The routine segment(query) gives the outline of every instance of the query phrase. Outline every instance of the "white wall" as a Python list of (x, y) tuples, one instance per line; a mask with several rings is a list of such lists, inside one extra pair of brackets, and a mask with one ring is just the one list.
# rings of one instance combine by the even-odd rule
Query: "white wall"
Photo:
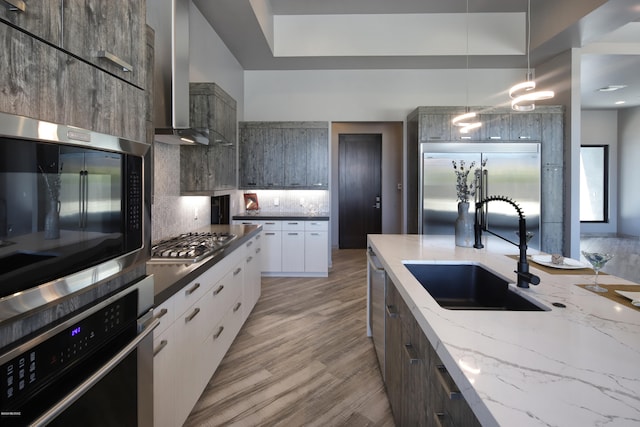
[(638, 186), (640, 182), (640, 107), (632, 108), (619, 110), (618, 117), (618, 134), (619, 138), (618, 165), (619, 196), (618, 213), (618, 234), (640, 237), (640, 200)]
[(609, 223), (581, 223), (580, 229), (581, 233), (604, 234), (610, 233), (616, 234), (618, 225), (617, 219), (618, 193), (618, 176), (616, 172), (618, 168), (618, 117), (617, 110), (583, 110), (581, 113), (581, 145), (601, 145), (605, 144), (609, 145), (609, 169), (610, 173), (609, 180)]
[(499, 105), (508, 103), (507, 89), (524, 78), (523, 70), (503, 69), (489, 69), (469, 70), (469, 100), (466, 99), (466, 70), (441, 70), (331, 70), (245, 71), (245, 120), (251, 121), (306, 120), (356, 122), (404, 121), (408, 113), (419, 106), (438, 105), (442, 106), (457, 105)]
[(214, 31), (196, 6), (191, 2), (190, 13), (190, 66), (189, 70), (191, 82), (214, 82), (237, 101), (238, 121), (243, 120), (242, 116), (244, 109), (244, 76), (242, 67), (220, 38)]

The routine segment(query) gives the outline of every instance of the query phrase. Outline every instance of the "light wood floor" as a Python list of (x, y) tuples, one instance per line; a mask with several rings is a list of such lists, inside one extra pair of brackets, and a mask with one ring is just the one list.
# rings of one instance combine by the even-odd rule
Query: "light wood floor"
[(348, 426), (394, 426), (372, 343), (366, 335), (366, 250), (333, 250), (333, 265), (328, 278), (263, 278), (261, 298), (189, 417), (185, 426)]

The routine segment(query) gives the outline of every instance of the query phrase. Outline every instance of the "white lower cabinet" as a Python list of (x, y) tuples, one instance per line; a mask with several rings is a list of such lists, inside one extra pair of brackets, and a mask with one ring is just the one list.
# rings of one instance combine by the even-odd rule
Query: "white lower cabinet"
[[(259, 265), (261, 253), (256, 242), (261, 240), (260, 233), (245, 244), (228, 255), (154, 310), (155, 317), (160, 318), (160, 324), (154, 333), (154, 426), (182, 426), (234, 340), (259, 297), (259, 280), (248, 260)], [(194, 300), (189, 298), (194, 295), (198, 297)]]
[(262, 249), (263, 235), (259, 234), (245, 245), (248, 250), (245, 261), (245, 280), (243, 312), (243, 318), (246, 319), (257, 302), (261, 294), (261, 265), (260, 260), (262, 257)]
[(274, 276), (328, 276), (328, 271), (330, 250), (328, 232), (328, 220), (254, 220), (234, 220), (233, 224), (254, 224), (263, 226), (262, 240), (262, 274)]

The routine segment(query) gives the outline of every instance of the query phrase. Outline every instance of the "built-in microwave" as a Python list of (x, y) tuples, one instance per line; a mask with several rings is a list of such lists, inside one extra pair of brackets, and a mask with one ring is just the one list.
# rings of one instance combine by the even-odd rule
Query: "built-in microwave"
[(0, 321), (47, 301), (53, 296), (60, 297), (113, 276), (149, 257), (149, 179), (148, 174), (149, 144), (68, 126), (0, 113)]

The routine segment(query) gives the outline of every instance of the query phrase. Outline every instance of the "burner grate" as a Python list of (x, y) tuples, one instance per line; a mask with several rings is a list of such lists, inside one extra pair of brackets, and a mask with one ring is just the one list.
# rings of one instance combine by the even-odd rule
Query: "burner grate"
[(237, 236), (231, 233), (211, 232), (189, 232), (163, 241), (155, 245), (151, 249), (151, 261), (158, 261), (197, 262), (204, 258), (222, 250)]

